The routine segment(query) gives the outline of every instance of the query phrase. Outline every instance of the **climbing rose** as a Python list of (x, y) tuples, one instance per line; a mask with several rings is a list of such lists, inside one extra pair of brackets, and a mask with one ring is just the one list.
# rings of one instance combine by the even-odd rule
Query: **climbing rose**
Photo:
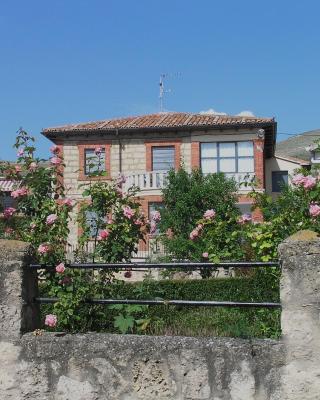
[(311, 203), (309, 207), (309, 211), (310, 215), (314, 218), (320, 216), (320, 207), (319, 205), (315, 203)]
[(128, 218), (129, 219), (131, 219), (134, 215), (134, 210), (129, 206), (124, 206), (123, 208), (123, 212), (124, 216)]
[(54, 224), (58, 217), (56, 214), (50, 214), (46, 219), (46, 223), (47, 225), (51, 225)]
[(16, 173), (20, 173), (22, 170), (21, 166), (17, 165), (16, 164), (15, 169)]
[(98, 240), (106, 240), (110, 234), (110, 232), (109, 231), (105, 229), (106, 230), (102, 230), (99, 235)]
[(244, 224), (251, 221), (252, 219), (251, 215), (249, 214), (244, 214), (240, 216), (237, 221), (240, 224)]
[(72, 207), (73, 204), (72, 199), (68, 198), (66, 198), (62, 200), (62, 204), (67, 206), (68, 207)]
[(60, 165), (62, 163), (62, 159), (58, 157), (55, 156), (51, 158), (50, 161), (52, 165)]
[(55, 146), (50, 147), (50, 152), (54, 154), (56, 154), (60, 152), (60, 150), (58, 146), (54, 145)]
[(21, 187), (21, 188), (11, 192), (11, 197), (16, 198), (27, 195), (28, 193), (28, 189), (25, 187)]
[(312, 189), (315, 185), (316, 187), (317, 181), (317, 179), (311, 176), (307, 176), (307, 178), (306, 176), (303, 183), (303, 187), (306, 189)]
[(152, 217), (153, 221), (158, 222), (162, 221), (161, 220), (161, 215), (159, 211), (156, 211), (154, 212)]
[(38, 252), (42, 255), (47, 253), (47, 251), (48, 253), (50, 248), (49, 245), (45, 244), (44, 244), (40, 244), (38, 248)]
[(143, 221), (141, 219), (137, 219), (134, 223), (135, 225), (142, 226), (143, 225)]
[(55, 269), (57, 273), (63, 273), (65, 271), (65, 267), (64, 263), (61, 263), (57, 265)]
[(194, 229), (190, 234), (189, 236), (191, 240), (195, 240), (199, 235), (199, 231), (196, 229)]
[(31, 171), (35, 171), (37, 167), (37, 166), (36, 162), (31, 162), (29, 166), (29, 170)]
[(47, 316), (46, 314), (45, 321), (45, 325), (49, 326), (50, 327), (55, 327), (57, 323), (57, 316), (53, 314), (48, 314)]
[(301, 185), (302, 184), (303, 184), (305, 177), (305, 176), (301, 174), (299, 174), (295, 175), (292, 179), (292, 184), (296, 185), (297, 186)]
[(208, 252), (203, 252), (202, 255), (203, 258), (208, 258), (209, 256)]
[(5, 218), (9, 218), (14, 215), (14, 214), (16, 211), (16, 209), (12, 207), (9, 207), (5, 209), (3, 213), (3, 214)]
[(213, 209), (209, 209), (211, 210), (207, 210), (204, 214), (204, 216), (203, 214), (204, 218), (210, 220), (208, 219), (213, 219), (215, 217), (216, 213)]
[(153, 221), (151, 221), (150, 226), (150, 233), (151, 235), (156, 233), (157, 227), (156, 223)]
[(94, 151), (97, 156), (100, 156), (103, 150), (101, 147), (96, 147)]

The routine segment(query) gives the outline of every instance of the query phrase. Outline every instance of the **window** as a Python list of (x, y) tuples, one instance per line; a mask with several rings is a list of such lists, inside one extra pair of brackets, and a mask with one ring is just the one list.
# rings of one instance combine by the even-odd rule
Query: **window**
[(14, 207), (14, 209), (17, 205), (17, 200), (12, 197), (10, 192), (1, 192), (0, 195), (0, 202), (1, 206), (5, 209), (5, 208)]
[(282, 189), (287, 185), (288, 185), (288, 171), (272, 171), (272, 192), (281, 192)]
[[(94, 211), (85, 211), (86, 224), (89, 228), (90, 232), (90, 238), (94, 238), (96, 234), (97, 227), (98, 217), (97, 213)], [(104, 218), (103, 221), (101, 219), (101, 222), (105, 222), (107, 221), (107, 218)], [(98, 234), (100, 233), (102, 229), (99, 229)]]
[[(94, 148), (86, 149), (84, 151), (84, 163), (85, 163), (84, 167), (85, 175), (87, 175), (98, 172), (98, 170), (101, 171), (106, 171), (105, 158), (105, 149), (103, 148), (101, 152), (100, 156), (97, 155)], [(100, 167), (99, 164), (99, 159), (100, 161)]]
[(175, 147), (173, 146), (154, 146), (156, 147), (152, 147), (152, 170), (155, 171), (167, 171), (171, 169), (175, 168)]
[(247, 141), (245, 142), (231, 142), (209, 143), (201, 143), (201, 168), (204, 173), (213, 173), (217, 172), (232, 173), (247, 173), (254, 172), (254, 164), (253, 141)]
[(251, 206), (252, 208), (252, 203), (237, 203), (237, 208), (240, 210), (241, 214), (247, 214), (252, 215)]
[(314, 153), (314, 159), (316, 160), (320, 160), (320, 151), (318, 150), (317, 149)]

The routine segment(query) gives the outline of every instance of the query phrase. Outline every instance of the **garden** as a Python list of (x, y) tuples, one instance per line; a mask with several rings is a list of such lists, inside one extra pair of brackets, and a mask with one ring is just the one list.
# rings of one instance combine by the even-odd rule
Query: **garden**
[[(292, 179), (292, 186), (284, 187), (278, 198), (274, 200), (253, 188), (250, 195), (263, 215), (263, 222), (254, 223), (248, 214), (241, 215), (237, 207), (237, 183), (221, 174), (203, 175), (198, 169), (189, 173), (181, 166), (180, 171), (169, 171), (167, 187), (163, 191), (163, 206), (154, 212), (151, 221), (143, 214), (137, 196), (137, 188), (123, 189), (124, 177), (120, 176), (111, 182), (103, 179), (105, 172), (100, 170), (102, 148), (97, 147), (89, 164), (91, 180), (81, 186), (83, 199), (77, 203), (68, 196), (62, 180), (64, 161), (59, 146), (52, 146), (49, 162), (37, 158), (34, 138), (21, 129), (16, 138), (17, 164), (1, 164), (1, 175), (18, 183), (11, 195), (18, 205), (1, 210), (3, 216), (0, 221), (0, 237), (22, 240), (32, 245), (37, 263), (50, 267), (39, 269), (39, 296), (55, 298), (55, 303), (41, 305), (43, 329), (68, 332), (86, 332), (90, 331), (160, 335), (264, 337), (278, 338), (281, 334), (279, 310), (268, 309), (174, 306), (165, 303), (169, 299), (209, 301), (279, 302), (279, 268), (240, 268), (235, 270), (233, 277), (215, 279), (215, 269), (199, 268), (199, 279), (195, 279), (190, 270), (174, 269), (163, 270), (160, 280), (148, 272), (142, 281), (137, 282), (132, 279), (133, 272), (130, 266), (121, 273), (117, 265), (112, 269), (100, 269), (98, 263), (130, 263), (133, 253), (137, 251), (139, 242), (147, 240), (147, 235), (159, 232), (157, 239), (165, 246), (168, 255), (153, 262), (203, 262), (218, 263), (231, 261), (256, 262), (277, 261), (277, 246), (288, 236), (306, 228), (320, 233), (320, 183), (318, 170), (299, 170)], [(76, 218), (80, 228), (79, 246), (75, 256), (78, 262), (96, 264), (95, 269), (74, 269), (69, 267), (66, 255), (70, 223), (75, 209), (79, 210)], [(165, 302), (161, 305), (119, 304), (89, 304), (84, 301), (91, 299), (160, 299)], [(89, 255), (85, 250), (89, 242), (94, 244)], [(92, 217), (88, 223), (88, 213)]]

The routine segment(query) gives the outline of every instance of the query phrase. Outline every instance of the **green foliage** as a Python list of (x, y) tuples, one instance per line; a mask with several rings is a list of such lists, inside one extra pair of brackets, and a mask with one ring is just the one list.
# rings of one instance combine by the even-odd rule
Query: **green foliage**
[[(233, 223), (230, 224), (231, 219), (235, 219), (239, 212), (236, 206), (236, 185), (234, 181), (226, 178), (224, 174), (217, 174), (203, 175), (200, 170), (193, 170), (191, 174), (187, 173), (183, 168), (178, 171), (169, 171), (167, 187), (163, 191), (163, 199), (164, 207), (161, 211), (161, 216), (160, 229), (163, 235), (162, 237), (167, 250), (174, 257), (180, 259), (186, 259), (201, 260), (203, 252), (208, 251), (204, 240), (190, 241), (189, 236), (191, 231), (195, 228), (195, 224), (202, 218), (205, 211), (210, 209), (214, 209), (216, 213), (218, 222), (221, 222), (220, 228), (221, 232), (224, 228), (223, 236), (232, 231)], [(167, 237), (168, 229), (173, 237)]]

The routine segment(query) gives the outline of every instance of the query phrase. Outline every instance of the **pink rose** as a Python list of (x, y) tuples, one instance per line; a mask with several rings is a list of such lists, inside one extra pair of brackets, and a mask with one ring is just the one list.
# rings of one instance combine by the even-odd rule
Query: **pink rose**
[(128, 218), (129, 219), (131, 219), (134, 215), (134, 210), (129, 206), (124, 206), (123, 208), (123, 212), (124, 216)]
[(73, 203), (72, 199), (68, 198), (66, 198), (62, 200), (62, 204), (68, 207), (72, 207)]
[(152, 220), (156, 222), (160, 222), (161, 220), (161, 215), (159, 211), (156, 211), (153, 213)]
[(60, 152), (60, 148), (58, 146), (54, 145), (55, 146), (50, 147), (50, 152), (54, 154), (58, 154)]
[(25, 187), (21, 187), (21, 188), (11, 192), (11, 197), (16, 198), (24, 196), (28, 194), (28, 189)]
[(203, 216), (204, 218), (210, 220), (208, 219), (213, 219), (215, 217), (216, 213), (213, 209), (209, 209), (211, 210), (207, 210), (204, 214)]
[(315, 203), (311, 203), (309, 207), (309, 212), (312, 217), (315, 218), (319, 216), (320, 216), (320, 207), (319, 205)]
[(57, 316), (53, 314), (48, 314), (47, 316), (46, 314), (45, 321), (45, 325), (46, 325), (53, 328), (57, 325)]
[(31, 162), (29, 166), (29, 170), (31, 171), (35, 171), (37, 168), (37, 163), (35, 162)]
[(10, 227), (6, 227), (4, 231), (5, 231), (5, 233), (9, 235), (13, 233), (14, 231), (14, 229)]
[(237, 221), (240, 224), (244, 224), (248, 222), (251, 222), (252, 220), (252, 218), (250, 214), (244, 214), (240, 216)]
[(56, 214), (50, 214), (46, 219), (46, 223), (47, 225), (51, 225), (54, 224), (58, 217)]
[(209, 256), (208, 252), (203, 252), (202, 255), (203, 258), (208, 258)]
[(317, 181), (317, 179), (311, 176), (307, 176), (307, 178), (306, 176), (303, 183), (303, 187), (306, 189), (312, 189), (315, 185), (316, 187)]
[(156, 233), (157, 227), (156, 223), (153, 221), (152, 221), (150, 225), (150, 233), (151, 235)]
[(94, 151), (97, 156), (100, 156), (103, 150), (103, 148), (101, 147), (96, 147)]
[(295, 175), (292, 179), (292, 184), (298, 186), (302, 185), (304, 181), (305, 178), (304, 175), (300, 174)]
[(65, 269), (65, 267), (64, 263), (61, 263), (57, 265), (55, 269), (57, 273), (62, 273), (60, 274), (64, 273)]
[(15, 169), (16, 173), (20, 173), (22, 170), (21, 166), (17, 165), (16, 164)]
[(199, 235), (199, 231), (196, 229), (194, 229), (190, 234), (189, 236), (191, 240), (195, 240)]
[(38, 248), (38, 253), (42, 255), (47, 253), (47, 251), (48, 253), (50, 249), (49, 245), (45, 244), (40, 244)]
[(135, 225), (142, 226), (143, 225), (143, 221), (141, 219), (137, 219), (134, 223)]
[(16, 209), (12, 207), (9, 207), (5, 209), (3, 213), (3, 214), (5, 218), (9, 218), (14, 215), (14, 214), (16, 211)]
[(166, 231), (166, 235), (168, 239), (172, 239), (174, 236), (173, 230), (170, 228), (169, 227)]
[(105, 240), (109, 237), (110, 233), (109, 231), (105, 229), (106, 230), (102, 230), (99, 235), (98, 240)]
[(24, 156), (24, 149), (19, 149), (17, 153), (17, 156), (20, 157)]
[(55, 156), (51, 158), (50, 161), (52, 165), (60, 165), (62, 163), (62, 159), (58, 157)]

